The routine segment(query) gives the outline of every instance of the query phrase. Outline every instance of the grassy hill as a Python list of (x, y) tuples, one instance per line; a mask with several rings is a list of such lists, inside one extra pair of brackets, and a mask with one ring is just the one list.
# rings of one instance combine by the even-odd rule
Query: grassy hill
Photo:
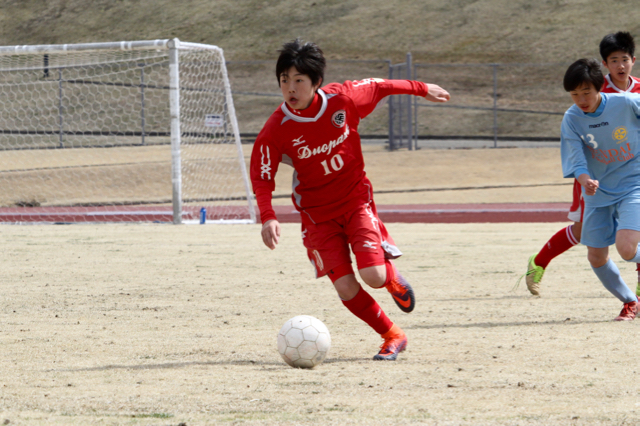
[(615, 0), (607, 2), (587, 0), (412, 0), (183, 0), (179, 2), (167, 0), (2, 0), (0, 4), (0, 45), (69, 43), (177, 37), (186, 41), (215, 44), (225, 49), (228, 60), (271, 59), (282, 42), (298, 36), (317, 42), (331, 58), (388, 59), (400, 61), (409, 50), (418, 62), (564, 62), (577, 57), (597, 54), (597, 44), (605, 33), (624, 29), (640, 35), (640, 10), (633, 0)]
[[(604, 34), (625, 29), (640, 38), (640, 10), (632, 0), (613, 0), (607, 3), (590, 0), (421, 0), (185, 0), (181, 1), (157, 0), (0, 0), (0, 45), (73, 43), (168, 38), (219, 45), (225, 50), (226, 59), (231, 61), (274, 60), (282, 43), (297, 37), (317, 42), (330, 60), (326, 81), (387, 76), (386, 65), (355, 65), (338, 71), (335, 60), (363, 60), (380, 59), (402, 62), (407, 52), (412, 52), (414, 63), (432, 64), (497, 63), (507, 64), (532, 63), (556, 65), (526, 68), (514, 64), (499, 69), (499, 108), (554, 112), (556, 116), (501, 112), (498, 121), (500, 136), (556, 136), (561, 115), (569, 103), (559, 84), (567, 64), (580, 57), (598, 57), (598, 43)], [(440, 84), (452, 92), (452, 106), (491, 108), (493, 88), (491, 68), (441, 69), (425, 69), (415, 78)], [(420, 135), (493, 135), (493, 118), (491, 111), (475, 110), (420, 108)], [(273, 61), (263, 65), (230, 67), (230, 75), (235, 92), (278, 92), (272, 72)], [(234, 94), (242, 133), (256, 133), (280, 100), (276, 97), (253, 97)], [(361, 132), (385, 135), (387, 131), (385, 113), (379, 110), (376, 116), (363, 122)]]

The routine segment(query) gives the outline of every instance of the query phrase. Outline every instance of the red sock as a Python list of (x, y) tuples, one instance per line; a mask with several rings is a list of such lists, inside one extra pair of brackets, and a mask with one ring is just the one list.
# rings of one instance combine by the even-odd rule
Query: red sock
[(353, 314), (365, 322), (379, 334), (383, 334), (390, 330), (393, 324), (386, 315), (378, 304), (364, 289), (360, 288), (360, 289), (356, 296), (350, 300), (342, 302)]
[(557, 232), (543, 247), (536, 257), (534, 261), (536, 265), (545, 268), (547, 267), (551, 260), (569, 249), (578, 243), (572, 232), (572, 226), (569, 226)]
[(383, 286), (384, 287), (391, 283), (391, 282), (395, 277), (396, 274), (394, 266), (390, 260), (386, 259), (385, 258), (386, 278), (385, 282)]

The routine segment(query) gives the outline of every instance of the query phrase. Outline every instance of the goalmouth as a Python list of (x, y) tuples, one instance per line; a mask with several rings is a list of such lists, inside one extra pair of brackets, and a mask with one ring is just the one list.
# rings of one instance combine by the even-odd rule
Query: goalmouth
[(0, 188), (0, 222), (106, 222), (121, 221), (191, 223), (195, 222), (256, 223), (256, 216), (223, 51), (217, 46), (164, 39), (160, 40), (54, 45), (0, 46)]

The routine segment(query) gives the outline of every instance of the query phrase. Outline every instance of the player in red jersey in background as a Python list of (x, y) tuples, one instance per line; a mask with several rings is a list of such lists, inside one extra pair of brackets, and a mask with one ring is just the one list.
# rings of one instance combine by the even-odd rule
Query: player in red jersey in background
[[(605, 77), (605, 81), (600, 93), (620, 93), (625, 92), (640, 93), (640, 79), (630, 75), (635, 62), (635, 44), (632, 35), (628, 32), (617, 32), (605, 36), (601, 41), (599, 49), (602, 60), (602, 65), (610, 72)], [(527, 287), (532, 294), (539, 296), (540, 282), (547, 266), (551, 260), (580, 242), (582, 226), (582, 216), (584, 209), (583, 191), (579, 183), (575, 179), (573, 190), (573, 200), (568, 217), (574, 224), (560, 230), (546, 243), (537, 255), (533, 255), (529, 258), (526, 276)], [(640, 296), (640, 264), (637, 264), (638, 278), (638, 285), (635, 293)]]
[(436, 103), (449, 100), (449, 93), (437, 85), (405, 80), (386, 80), (374, 78), (340, 84), (332, 83), (322, 87), (326, 62), (322, 51), (317, 45), (296, 40), (283, 45), (276, 66), (276, 75), (284, 100), (268, 120), (256, 140), (250, 161), (250, 175), (263, 226), (261, 232), (264, 245), (275, 250), (280, 238), (281, 228), (272, 206), (272, 193), (275, 188), (274, 179), (281, 161), (294, 167), (292, 199), (295, 207), (301, 214), (303, 243), (318, 278), (328, 275), (344, 305), (356, 316), (373, 328), (385, 340), (374, 360), (393, 360), (407, 347), (407, 338), (404, 332), (387, 317), (378, 304), (361, 286), (356, 278), (351, 262), (351, 250), (355, 257), (360, 278), (372, 288), (386, 288), (402, 311), (411, 312), (416, 304), (412, 287), (398, 272), (391, 261), (402, 254), (378, 217), (373, 199), (372, 185), (365, 173), (360, 139), (357, 129), (360, 120), (370, 114), (383, 99), (390, 95), (409, 94), (423, 97)]

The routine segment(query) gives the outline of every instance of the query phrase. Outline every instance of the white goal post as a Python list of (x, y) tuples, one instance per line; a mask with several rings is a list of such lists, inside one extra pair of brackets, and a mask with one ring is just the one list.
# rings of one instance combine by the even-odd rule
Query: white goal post
[(239, 222), (256, 223), (256, 215), (223, 52), (219, 47), (170, 39), (157, 40), (55, 45), (0, 46), (0, 222), (99, 222), (122, 221), (187, 223), (200, 221), (234, 223)]

